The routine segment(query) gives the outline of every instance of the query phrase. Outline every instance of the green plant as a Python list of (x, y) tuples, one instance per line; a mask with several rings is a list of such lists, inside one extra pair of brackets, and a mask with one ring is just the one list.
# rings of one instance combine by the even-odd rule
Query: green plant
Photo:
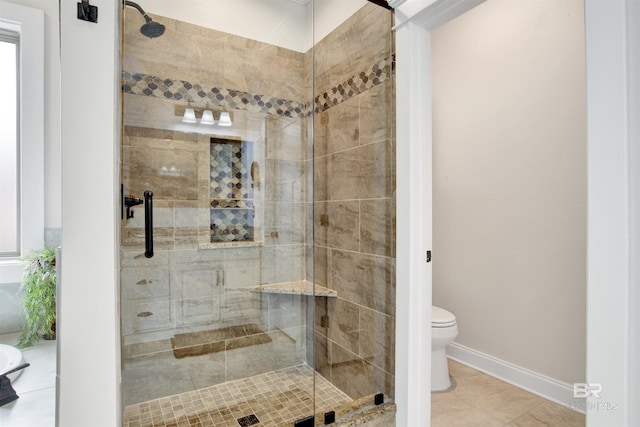
[(25, 268), (21, 288), (25, 294), (23, 300), (23, 309), (26, 315), (26, 320), (19, 339), (18, 347), (23, 348), (30, 346), (44, 338), (55, 337), (56, 305), (56, 288), (55, 251), (46, 247), (39, 251), (34, 251), (24, 258)]

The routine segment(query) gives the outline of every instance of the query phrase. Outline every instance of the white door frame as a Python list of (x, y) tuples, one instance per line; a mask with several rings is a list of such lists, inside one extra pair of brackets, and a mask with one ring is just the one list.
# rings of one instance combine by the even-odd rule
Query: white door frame
[[(633, 412), (629, 392), (638, 393), (640, 378), (628, 378), (629, 374), (637, 375), (637, 370), (629, 370), (629, 356), (638, 342), (629, 336), (630, 318), (637, 323), (638, 303), (629, 300), (631, 282), (628, 271), (640, 271), (638, 260), (629, 257), (629, 223), (637, 224), (638, 203), (630, 205), (629, 176), (639, 176), (639, 159), (629, 158), (630, 134), (635, 137), (628, 119), (629, 105), (640, 105), (640, 95), (628, 89), (627, 78), (629, 47), (638, 47), (628, 29), (640, 24), (640, 14), (633, 6), (633, 0), (619, 1), (585, 0), (587, 58), (588, 146), (588, 235), (587, 381), (603, 384), (602, 399), (588, 399), (591, 406), (604, 402), (618, 405), (619, 410), (587, 410), (587, 426), (630, 425)], [(425, 252), (431, 249), (432, 238), (431, 95), (430, 83), (431, 69), (430, 30), (464, 13), (485, 0), (387, 0), (396, 11), (396, 224), (396, 366), (395, 399), (397, 406), (396, 426), (429, 426), (431, 413), (430, 392), (430, 370), (432, 267), (425, 260)]]
[(431, 250), (432, 240), (432, 177), (431, 68), (430, 30), (464, 13), (485, 0), (393, 0), (388, 3), (396, 8), (396, 139), (396, 324), (395, 400), (397, 407), (396, 426), (428, 426), (430, 421), (431, 338), (432, 267), (426, 260), (426, 252)]
[(631, 193), (639, 175), (637, 108), (640, 101), (637, 78), (631, 70), (638, 70), (638, 49), (637, 28), (640, 23), (640, 11), (635, 0), (615, 1), (585, 0), (585, 13), (587, 73), (587, 177), (588, 181), (587, 280), (587, 383), (599, 383), (603, 387), (599, 397), (590, 396), (587, 403), (587, 423), (589, 427), (638, 425), (637, 393), (640, 381), (637, 365), (638, 339), (633, 331), (637, 331), (639, 307), (637, 285), (633, 287), (630, 272), (639, 270), (640, 262), (630, 245), (630, 228), (638, 225), (638, 205), (631, 202), (638, 197)]

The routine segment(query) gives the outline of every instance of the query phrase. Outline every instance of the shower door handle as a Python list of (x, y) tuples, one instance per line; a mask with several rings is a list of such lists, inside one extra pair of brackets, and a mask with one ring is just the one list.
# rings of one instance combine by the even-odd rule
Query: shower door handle
[(153, 192), (147, 189), (144, 193), (145, 217), (145, 252), (144, 254), (146, 258), (150, 258), (154, 256), (153, 247)]

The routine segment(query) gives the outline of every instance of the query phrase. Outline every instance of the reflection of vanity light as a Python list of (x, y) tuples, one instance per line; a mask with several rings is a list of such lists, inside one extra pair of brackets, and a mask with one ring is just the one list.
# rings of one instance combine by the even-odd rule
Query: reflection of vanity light
[(220, 126), (227, 126), (227, 127), (232, 125), (232, 120), (231, 122), (230, 114), (227, 112), (221, 112), (220, 114), (220, 118), (218, 124)]
[[(209, 104), (204, 107), (192, 106), (189, 100), (187, 106), (176, 104), (174, 108), (175, 115), (180, 117), (182, 123), (190, 124), (207, 125), (209, 126), (216, 125), (223, 127), (229, 127), (233, 125), (231, 113), (227, 111), (223, 111), (219, 108), (209, 106)], [(215, 120), (217, 116), (219, 120)]]
[(169, 168), (165, 167), (167, 166), (162, 166), (160, 170), (159, 175), (164, 176), (170, 176), (177, 177), (185, 175), (178, 169), (174, 166), (172, 166)]
[(212, 125), (215, 123), (212, 111), (210, 110), (204, 110), (202, 114), (202, 117), (200, 123), (204, 125)]
[(192, 108), (186, 108), (182, 119), (182, 122), (187, 123), (196, 123), (196, 119), (195, 110)]

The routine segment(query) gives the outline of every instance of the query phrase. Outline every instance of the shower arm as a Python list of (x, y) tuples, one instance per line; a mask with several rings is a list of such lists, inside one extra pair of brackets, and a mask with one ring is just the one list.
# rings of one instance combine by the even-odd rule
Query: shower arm
[(125, 6), (129, 6), (134, 8), (138, 10), (141, 15), (145, 18), (146, 22), (151, 22), (152, 20), (142, 8), (136, 3), (132, 1), (128, 0), (124, 1)]

